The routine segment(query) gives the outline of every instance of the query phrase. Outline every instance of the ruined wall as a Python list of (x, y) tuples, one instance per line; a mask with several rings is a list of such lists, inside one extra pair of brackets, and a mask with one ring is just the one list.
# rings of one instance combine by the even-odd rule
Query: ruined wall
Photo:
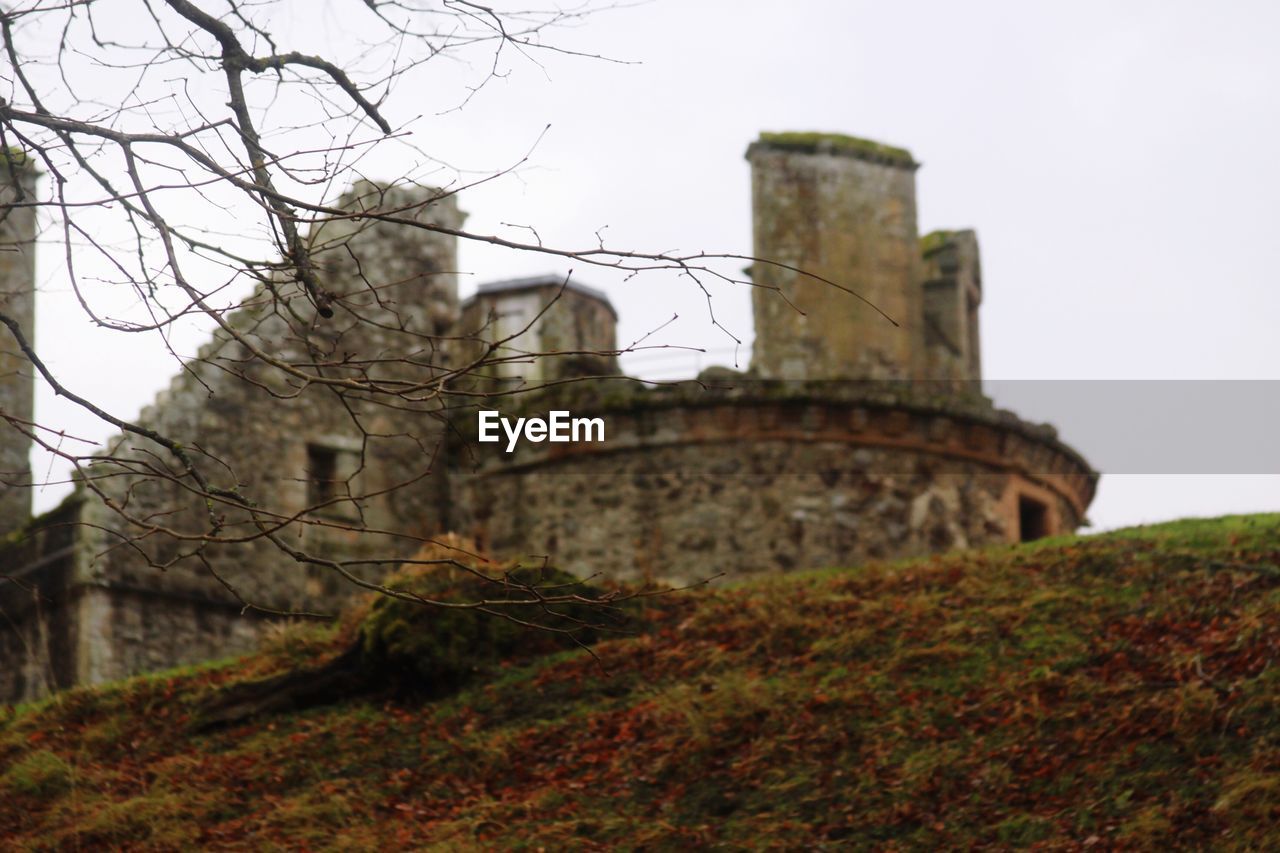
[[(0, 151), (0, 266), (0, 312), (17, 322), (28, 340), (34, 343), (36, 217), (34, 204), (37, 173), (34, 164), (18, 151)], [(33, 416), (34, 370), (20, 350), (8, 328), (0, 326), (0, 416), (15, 418), (17, 425), (0, 419), (0, 537), (22, 526), (29, 519), (31, 504), (30, 439), (15, 427), (21, 423), (29, 423)]]
[[(282, 514), (271, 519), (281, 543), (329, 560), (403, 554), (416, 548), (415, 538), (446, 526), (448, 483), (431, 469), (444, 432), (439, 403), (428, 390), (388, 406), (366, 395), (309, 385), (252, 357), (246, 346), (219, 331), (137, 421), (187, 447), (214, 485)], [(193, 536), (209, 531), (210, 507), (187, 491), (178, 460), (144, 438), (126, 433), (109, 442), (79, 488), (91, 493), (78, 511), (77, 560), (48, 598), (49, 607), (67, 612), (76, 629), (68, 640), (74, 650), (57, 664), (74, 683), (94, 683), (156, 668), (243, 652), (252, 647), (261, 621), (239, 599), (276, 610), (337, 611), (354, 589), (333, 570), (303, 564), (263, 538), (199, 548)], [(317, 363), (332, 377), (429, 386), (447, 367), (439, 337), (457, 321), (455, 240), (443, 234), (359, 220), (332, 221), (311, 235), (322, 280), (336, 293), (334, 318), (320, 318), (296, 285), (283, 281), (261, 288), (227, 319), (252, 346), (290, 362)], [(411, 205), (436, 197), (435, 190), (360, 186), (341, 201), (349, 209), (406, 208), (404, 215), (457, 228), (462, 222), (454, 200), (448, 197), (415, 212)], [(229, 504), (213, 504), (224, 540), (248, 539), (260, 531), (247, 513)], [(388, 535), (356, 535), (357, 524), (388, 531)], [(295, 512), (324, 526), (288, 520)]]
[[(752, 371), (763, 378), (800, 379), (858, 378), (893, 379), (914, 375), (922, 340), (914, 161), (908, 151), (842, 135), (764, 133), (746, 152), (752, 171), (754, 256), (785, 266), (757, 262), (752, 266), (755, 331)], [(828, 280), (868, 300), (799, 273), (801, 269)], [(896, 326), (875, 310), (869, 302), (894, 319)]]
[(769, 386), (700, 397), (637, 399), (609, 411), (574, 408), (574, 415), (599, 414), (607, 420), (604, 444), (523, 445), (513, 456), (493, 452), (460, 487), (483, 545), (508, 556), (552, 554), (560, 566), (581, 575), (600, 571), (612, 577), (687, 582), (723, 571), (732, 575), (832, 565), (852, 565), (869, 558), (896, 557), (1019, 540), (1019, 500), (1043, 503), (1045, 533), (1073, 530), (1081, 521), (1097, 480), (1083, 461), (1044, 430), (980, 405), (958, 409), (940, 401), (916, 405), (880, 398), (880, 389), (861, 401), (862, 390), (815, 389), (805, 393)]

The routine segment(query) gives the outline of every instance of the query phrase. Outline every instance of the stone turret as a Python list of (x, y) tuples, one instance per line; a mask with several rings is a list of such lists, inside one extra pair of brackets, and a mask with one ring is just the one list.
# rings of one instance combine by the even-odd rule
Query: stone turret
[[(36, 214), (34, 205), (37, 171), (33, 163), (19, 150), (0, 151), (0, 313), (16, 321), (29, 341), (33, 340), (34, 326)], [(20, 527), (30, 518), (31, 504), (30, 439), (10, 422), (0, 420), (0, 536)], [(34, 374), (32, 366), (20, 350), (8, 328), (0, 328), (0, 415), (18, 422), (30, 422), (33, 417)]]
[[(920, 251), (918, 241), (914, 174), (918, 165), (908, 151), (849, 136), (809, 133), (764, 133), (746, 151), (752, 167), (754, 255), (764, 261), (753, 264), (755, 331), (752, 371), (764, 378), (801, 379), (896, 379), (916, 375), (920, 366), (921, 330)], [(800, 269), (839, 285), (833, 286), (801, 273)]]

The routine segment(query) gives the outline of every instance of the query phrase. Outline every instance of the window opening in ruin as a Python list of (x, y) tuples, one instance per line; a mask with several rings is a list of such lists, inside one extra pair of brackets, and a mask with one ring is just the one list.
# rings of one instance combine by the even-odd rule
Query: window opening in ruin
[[(307, 445), (307, 503), (310, 508), (334, 500), (337, 494), (337, 461), (338, 451), (332, 448), (316, 445)], [(331, 513), (333, 507), (325, 507)]]
[(1029, 542), (1049, 535), (1048, 514), (1048, 508), (1046, 504), (1033, 498), (1024, 495), (1019, 497), (1019, 534), (1021, 542)]

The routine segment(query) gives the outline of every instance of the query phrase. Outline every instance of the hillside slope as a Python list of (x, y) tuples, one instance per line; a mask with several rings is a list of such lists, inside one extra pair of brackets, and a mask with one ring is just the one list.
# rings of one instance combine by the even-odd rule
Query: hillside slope
[(311, 653), (306, 642), (287, 635), (264, 657), (62, 695), (39, 706), (0, 713), (0, 848), (185, 847), (389, 849), (435, 842), (447, 848), (505, 845), (536, 848), (753, 844), (927, 848), (1042, 844), (1049, 848), (1149, 846), (1176, 839), (1179, 846), (1279, 847), (1280, 836), (1280, 514), (1195, 521), (880, 566), (789, 575), (666, 600), (644, 635), (598, 644), (599, 663), (580, 650), (512, 666), (449, 697), (428, 702), (354, 700), (202, 734), (190, 733), (191, 716), (216, 686), (278, 670)]

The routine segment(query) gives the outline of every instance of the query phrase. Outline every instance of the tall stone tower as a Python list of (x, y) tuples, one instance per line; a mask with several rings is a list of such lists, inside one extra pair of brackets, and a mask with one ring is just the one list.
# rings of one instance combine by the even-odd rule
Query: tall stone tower
[[(36, 215), (34, 206), (37, 171), (33, 163), (18, 149), (0, 151), (0, 307), (0, 313), (17, 322), (28, 341), (33, 340), (34, 324)], [(6, 419), (0, 422), (0, 536), (20, 527), (30, 518), (31, 504), (30, 439)], [(0, 327), (0, 415), (22, 422), (30, 422), (33, 417), (34, 376), (32, 366), (22, 353), (8, 327)]]
[[(752, 370), (763, 378), (802, 379), (894, 379), (916, 375), (921, 344), (920, 250), (918, 240), (914, 173), (918, 165), (908, 151), (849, 136), (812, 133), (763, 133), (746, 151), (752, 170), (754, 256), (770, 262), (753, 265), (755, 334)], [(827, 279), (867, 300), (798, 272), (798, 268)]]

